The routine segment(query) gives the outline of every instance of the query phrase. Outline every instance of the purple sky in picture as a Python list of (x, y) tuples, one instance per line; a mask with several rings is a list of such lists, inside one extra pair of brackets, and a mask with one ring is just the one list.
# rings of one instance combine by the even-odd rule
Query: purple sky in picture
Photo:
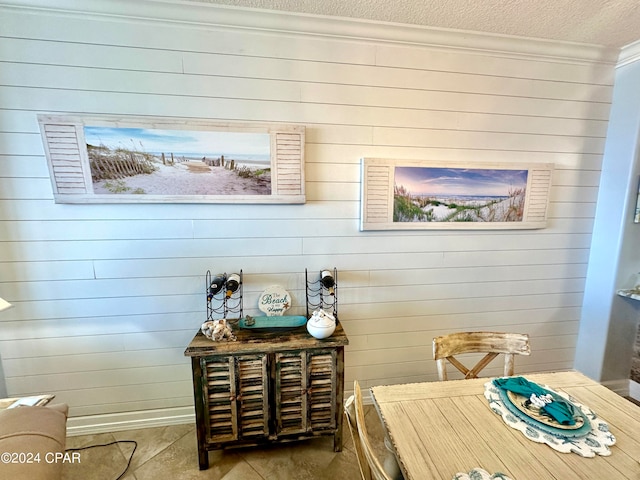
[(404, 186), (412, 195), (471, 195), (506, 196), (510, 190), (526, 188), (528, 170), (448, 168), (397, 166), (395, 170), (395, 186)]

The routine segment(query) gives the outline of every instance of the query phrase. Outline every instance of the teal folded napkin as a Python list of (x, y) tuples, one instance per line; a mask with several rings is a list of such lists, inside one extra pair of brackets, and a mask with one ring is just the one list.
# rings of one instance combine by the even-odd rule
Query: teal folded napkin
[(529, 381), (523, 377), (507, 377), (493, 380), (494, 385), (506, 391), (510, 391), (523, 396), (535, 403), (540, 400), (539, 406), (542, 410), (559, 423), (563, 425), (575, 425), (575, 407), (570, 403), (562, 399), (557, 395), (553, 394), (536, 383)]

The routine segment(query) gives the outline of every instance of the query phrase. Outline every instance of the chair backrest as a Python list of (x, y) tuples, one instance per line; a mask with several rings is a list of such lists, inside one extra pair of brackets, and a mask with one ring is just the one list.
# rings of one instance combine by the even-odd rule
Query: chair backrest
[[(446, 363), (448, 361), (464, 374), (466, 379), (478, 377), (478, 373), (500, 354), (505, 354), (504, 376), (512, 376), (514, 372), (514, 355), (530, 355), (529, 337), (525, 334), (498, 332), (459, 332), (433, 338), (433, 353), (436, 363), (440, 380), (447, 380)], [(467, 368), (453, 356), (464, 353), (487, 353), (472, 369)]]
[(361, 390), (357, 381), (354, 381), (354, 395), (348, 398), (345, 403), (345, 414), (352, 437), (357, 456), (361, 474), (363, 480), (393, 480), (386, 472), (374, 452), (368, 436), (365, 420), (365, 415), (363, 407)]

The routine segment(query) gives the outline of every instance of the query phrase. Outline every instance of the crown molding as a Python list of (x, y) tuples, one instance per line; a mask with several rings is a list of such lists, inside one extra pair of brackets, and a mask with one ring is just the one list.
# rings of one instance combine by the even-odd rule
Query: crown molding
[(209, 3), (169, 0), (58, 0), (54, 3), (49, 0), (0, 0), (0, 7), (5, 7), (54, 13), (83, 15), (196, 25), (202, 26), (323, 37), (346, 40), (399, 44), (460, 50), (485, 54), (513, 56), (523, 56), (539, 60), (578, 63), (601, 63), (615, 65), (618, 59), (619, 50), (597, 45), (574, 43), (486, 33), (338, 17), (219, 5)]
[(625, 46), (621, 49), (620, 53), (616, 67), (617, 68), (633, 63), (640, 61), (640, 40)]

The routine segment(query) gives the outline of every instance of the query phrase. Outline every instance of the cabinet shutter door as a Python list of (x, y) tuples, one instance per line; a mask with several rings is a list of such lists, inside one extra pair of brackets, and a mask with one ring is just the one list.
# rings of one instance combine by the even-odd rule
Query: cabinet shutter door
[(238, 392), (237, 401), (239, 413), (239, 429), (241, 438), (267, 436), (269, 432), (268, 419), (268, 397), (267, 355), (257, 355), (259, 356), (237, 357), (237, 364)]
[(335, 350), (331, 351), (308, 352), (308, 399), (310, 407), (309, 412), (309, 418), (312, 430), (320, 430), (326, 428), (335, 428), (336, 422), (336, 404), (335, 397), (336, 393), (337, 359)]
[(308, 428), (307, 415), (307, 407), (306, 384), (307, 370), (306, 356), (304, 352), (298, 353), (275, 353), (276, 382), (275, 393), (277, 428), (277, 434), (292, 434), (306, 432)]
[(218, 357), (211, 359), (202, 359), (202, 368), (205, 379), (204, 383), (205, 391), (205, 409), (208, 410), (209, 420), (206, 426), (208, 439), (218, 442), (236, 440), (238, 436), (236, 394), (236, 386), (234, 362), (234, 357)]

